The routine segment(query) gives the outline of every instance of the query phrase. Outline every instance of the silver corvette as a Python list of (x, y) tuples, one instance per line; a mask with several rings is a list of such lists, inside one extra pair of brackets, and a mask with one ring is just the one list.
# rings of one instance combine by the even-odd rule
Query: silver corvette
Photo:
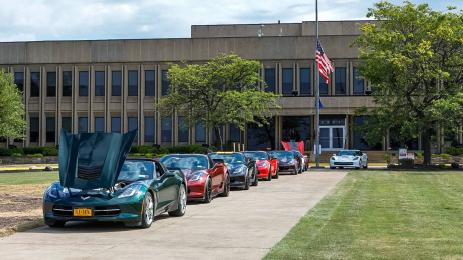
[(351, 168), (360, 169), (361, 167), (365, 169), (368, 168), (368, 158), (367, 154), (359, 150), (340, 150), (337, 154), (333, 154), (330, 159), (330, 167), (331, 169), (340, 168)]

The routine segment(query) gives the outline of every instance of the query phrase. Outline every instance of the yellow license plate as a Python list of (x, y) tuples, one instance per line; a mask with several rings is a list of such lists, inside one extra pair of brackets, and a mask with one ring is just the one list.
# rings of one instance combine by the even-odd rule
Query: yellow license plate
[(73, 216), (80, 217), (91, 217), (92, 215), (92, 209), (90, 208), (74, 208), (73, 211)]

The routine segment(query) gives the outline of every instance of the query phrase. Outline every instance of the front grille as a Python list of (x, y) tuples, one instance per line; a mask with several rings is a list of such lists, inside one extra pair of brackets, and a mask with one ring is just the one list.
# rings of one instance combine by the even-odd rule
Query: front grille
[(98, 179), (100, 178), (102, 166), (87, 166), (79, 165), (78, 168), (78, 178), (82, 179), (91, 180)]
[(334, 165), (353, 165), (353, 162), (334, 162)]
[(72, 206), (56, 205), (54, 205), (52, 209), (53, 214), (56, 216), (62, 216), (69, 217), (73, 215), (73, 211)]
[(119, 206), (115, 205), (111, 205), (109, 206), (96, 206), (94, 209), (94, 216), (113, 216), (118, 215), (121, 211)]

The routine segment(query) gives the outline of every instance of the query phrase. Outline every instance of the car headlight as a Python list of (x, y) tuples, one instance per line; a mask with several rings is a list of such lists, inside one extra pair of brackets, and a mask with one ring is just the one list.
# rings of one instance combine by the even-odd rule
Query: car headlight
[(243, 173), (246, 167), (244, 166), (240, 166), (238, 167), (234, 169), (233, 169), (231, 173), (234, 174), (238, 174)]
[(188, 180), (191, 181), (196, 181), (200, 180), (203, 175), (203, 173), (199, 172), (198, 173), (194, 173), (194, 174), (190, 176)]
[(129, 186), (126, 188), (124, 190), (118, 197), (119, 198), (131, 197), (139, 193), (141, 186), (139, 185), (131, 185), (133, 186)]
[(289, 163), (289, 164), (293, 165), (296, 164), (297, 160), (296, 162), (296, 158), (295, 160), (294, 158), (290, 160)]
[(359, 157), (354, 157), (353, 160), (359, 160)]
[(266, 161), (263, 161), (261, 162), (256, 166), (261, 167), (268, 167), (269, 165), (270, 164)]
[(330, 158), (330, 160), (335, 161), (336, 159), (334, 156)]
[(59, 193), (57, 187), (54, 185), (51, 186), (47, 189), (45, 193), (46, 197), (52, 198), (53, 199), (57, 199), (59, 197)]

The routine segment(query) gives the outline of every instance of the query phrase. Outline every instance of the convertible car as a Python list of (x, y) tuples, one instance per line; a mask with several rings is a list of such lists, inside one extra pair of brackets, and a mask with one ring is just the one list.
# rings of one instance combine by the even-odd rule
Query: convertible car
[(333, 154), (333, 155), (330, 159), (330, 167), (331, 169), (335, 169), (336, 167), (343, 168), (351, 168), (360, 169), (361, 167), (365, 169), (368, 168), (368, 158), (367, 154), (362, 152), (359, 150), (342, 150), (337, 153), (338, 154)]
[(228, 197), (230, 190), (230, 178), (227, 167), (222, 160), (214, 162), (208, 155), (196, 154), (171, 154), (162, 157), (160, 160), (170, 171), (181, 171), (186, 177), (188, 184), (187, 196), (189, 200), (200, 200), (205, 203), (210, 203), (213, 197), (218, 196)]
[(264, 179), (271, 182), (272, 178), (277, 179), (278, 179), (279, 175), (278, 170), (278, 160), (269, 155), (267, 152), (263, 151), (245, 151), (244, 154), (247, 157), (251, 158), (256, 161), (256, 163), (258, 171), (258, 178), (263, 179)]
[(300, 170), (301, 166), (300, 165), (300, 161), (299, 161), (294, 153), (290, 151), (272, 151), (268, 153), (274, 157), (278, 160), (278, 164), (279, 172), (289, 172), (294, 175), (297, 175)]
[(227, 166), (230, 176), (231, 187), (236, 187), (241, 188), (245, 190), (249, 189), (251, 185), (256, 187), (258, 184), (258, 180), (256, 166), (255, 161), (250, 158), (245, 157), (244, 154), (237, 152), (229, 153), (223, 152), (218, 153), (211, 153), (210, 157), (215, 161), (223, 160)]
[(172, 216), (183, 216), (186, 209), (186, 180), (182, 173), (168, 171), (159, 161), (146, 159), (135, 159), (125, 160), (135, 136), (136, 130), (126, 134), (110, 133), (93, 133), (69, 134), (62, 130), (60, 139), (59, 160), (59, 182), (54, 183), (46, 189), (43, 198), (43, 210), (44, 222), (50, 227), (64, 226), (67, 221), (99, 221), (122, 222), (129, 226), (134, 226), (144, 228), (150, 227), (156, 215), (167, 212)]

